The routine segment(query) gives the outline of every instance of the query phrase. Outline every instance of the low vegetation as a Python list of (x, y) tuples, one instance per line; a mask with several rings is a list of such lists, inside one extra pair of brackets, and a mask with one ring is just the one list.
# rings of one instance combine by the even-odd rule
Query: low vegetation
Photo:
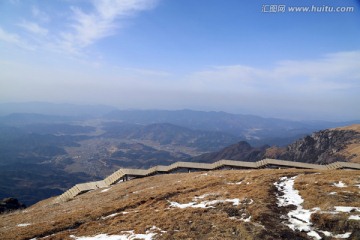
[(278, 205), (279, 196), (283, 194), (275, 185), (283, 177), (296, 177), (294, 187), (303, 199), (302, 208), (307, 209), (315, 209), (311, 216), (312, 226), (320, 236), (327, 240), (345, 236), (349, 239), (357, 239), (360, 231), (360, 194), (359, 190), (360, 182), (359, 171), (335, 170), (331, 171), (297, 170), (230, 170), (159, 175), (120, 183), (106, 189), (101, 189), (83, 194), (68, 202), (53, 204), (53, 199), (44, 200), (27, 209), (1, 215), (0, 220), (0, 239), (71, 239), (84, 236), (95, 236), (100, 234), (121, 235), (133, 233), (144, 234), (151, 231), (154, 239), (314, 239), (305, 232), (288, 228), (286, 215), (296, 207), (292, 205), (284, 207)]

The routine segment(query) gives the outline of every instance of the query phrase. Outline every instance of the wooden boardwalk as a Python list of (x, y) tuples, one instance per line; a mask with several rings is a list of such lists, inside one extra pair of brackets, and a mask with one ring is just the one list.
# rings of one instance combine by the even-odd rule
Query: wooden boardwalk
[(336, 162), (326, 165), (322, 165), (305, 163), (273, 159), (265, 159), (255, 162), (249, 162), (230, 160), (222, 160), (212, 163), (179, 162), (174, 163), (168, 166), (159, 165), (148, 169), (128, 169), (124, 168), (120, 169), (101, 181), (91, 182), (79, 184), (76, 185), (59, 196), (55, 200), (56, 203), (64, 202), (72, 199), (82, 193), (92, 190), (108, 187), (118, 182), (125, 181), (135, 178), (150, 176), (158, 174), (165, 174), (184, 171), (203, 171), (221, 169), (252, 169), (275, 168), (289, 168), (310, 169), (323, 170), (346, 169), (360, 170), (360, 164), (347, 162)]

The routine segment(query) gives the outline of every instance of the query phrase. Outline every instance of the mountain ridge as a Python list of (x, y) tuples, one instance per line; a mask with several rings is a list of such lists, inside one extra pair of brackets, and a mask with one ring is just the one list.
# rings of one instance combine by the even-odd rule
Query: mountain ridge
[(354, 125), (318, 131), (299, 139), (286, 147), (267, 146), (259, 147), (253, 147), (246, 142), (242, 141), (212, 153), (207, 153), (193, 158), (189, 161), (212, 162), (218, 160), (224, 157), (228, 159), (241, 159), (247, 161), (255, 161), (264, 158), (270, 158), (281, 159), (299, 162), (322, 164), (326, 164), (338, 161), (342, 161), (360, 163), (360, 124), (354, 124)]

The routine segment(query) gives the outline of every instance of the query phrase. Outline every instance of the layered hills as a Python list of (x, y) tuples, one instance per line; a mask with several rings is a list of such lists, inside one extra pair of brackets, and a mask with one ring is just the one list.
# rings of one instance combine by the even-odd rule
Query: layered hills
[[(120, 111), (113, 108), (101, 107), (58, 105), (32, 103), (21, 106), (1, 104), (1, 109), (8, 113), (12, 108), (20, 112), (0, 117), (0, 199), (14, 197), (28, 206), (38, 201), (61, 193), (78, 183), (101, 180), (120, 168), (147, 168), (157, 165), (168, 165), (178, 161), (213, 162), (224, 158), (247, 161), (256, 161), (265, 158), (276, 158), (307, 162), (314, 159), (319, 163), (325, 162), (317, 159), (320, 152), (313, 154), (313, 150), (302, 152), (302, 148), (310, 148), (311, 142), (287, 149), (287, 145), (293, 140), (311, 133), (315, 130), (342, 125), (344, 123), (316, 122), (300, 122), (220, 112), (206, 112), (186, 110), (172, 111), (144, 111), (134, 110)], [(357, 154), (355, 145), (351, 145), (345, 158), (334, 158), (330, 161), (344, 160)], [(351, 136), (347, 134), (343, 139)], [(48, 115), (56, 113), (60, 115)]]

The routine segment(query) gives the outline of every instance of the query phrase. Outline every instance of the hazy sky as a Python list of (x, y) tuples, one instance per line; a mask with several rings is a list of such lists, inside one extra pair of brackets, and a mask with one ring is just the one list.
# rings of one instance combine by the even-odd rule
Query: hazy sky
[[(360, 119), (360, 3), (354, 0), (156, 0), (0, 0), (0, 102), (44, 101), (57, 103), (106, 104), (121, 108), (162, 109), (174, 109), (219, 110), (231, 112), (294, 119), (308, 119), (339, 120)], [(353, 12), (290, 12), (291, 6), (310, 7), (314, 6), (323, 7), (354, 7)], [(286, 4), (284, 13), (278, 4)]]

